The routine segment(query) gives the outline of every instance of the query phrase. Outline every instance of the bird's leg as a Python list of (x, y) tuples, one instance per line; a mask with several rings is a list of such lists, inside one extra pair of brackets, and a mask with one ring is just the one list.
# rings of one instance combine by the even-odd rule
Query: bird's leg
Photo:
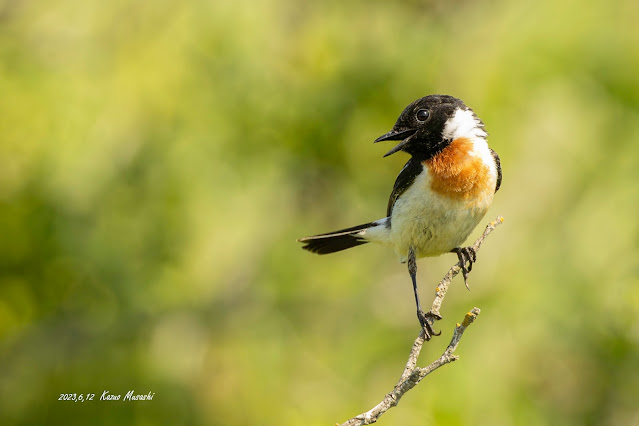
[[(457, 247), (450, 251), (457, 254), (465, 284), (468, 290), (470, 290), (467, 281), (467, 276), (469, 272), (471, 272), (473, 264), (476, 260), (476, 252), (474, 248), (469, 246), (461, 248)], [(468, 266), (465, 265), (468, 263)]]
[(431, 339), (432, 336), (439, 336), (442, 332), (435, 333), (432, 327), (433, 322), (442, 318), (441, 316), (430, 311), (425, 314), (420, 305), (416, 279), (416, 269), (417, 271), (415, 252), (411, 246), (408, 253), (408, 270), (412, 280), (417, 310), (417, 317), (424, 331), (425, 337), (427, 341)]

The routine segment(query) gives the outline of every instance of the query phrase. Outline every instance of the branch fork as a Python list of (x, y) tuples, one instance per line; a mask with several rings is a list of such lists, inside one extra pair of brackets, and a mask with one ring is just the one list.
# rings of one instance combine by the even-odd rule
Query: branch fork
[[(424, 330), (422, 329), (413, 344), (405, 367), (399, 380), (391, 392), (385, 395), (382, 401), (371, 409), (348, 420), (338, 426), (355, 426), (372, 424), (376, 422), (382, 414), (398, 404), (403, 395), (415, 386), (429, 374), (442, 366), (457, 360), (459, 357), (454, 353), (465, 331), (475, 320), (480, 313), (480, 309), (476, 307), (467, 313), (461, 323), (456, 325), (449, 345), (441, 356), (426, 367), (417, 367), (417, 361), (425, 340)], [(450, 268), (437, 287), (431, 310), (433, 314), (440, 315), (440, 309), (452, 280), (461, 270), (462, 264), (459, 262)], [(500, 216), (495, 220), (489, 223), (483, 233), (471, 247), (476, 251), (478, 251), (486, 237), (498, 226), (503, 222), (504, 218)], [(432, 326), (435, 320), (429, 319)]]

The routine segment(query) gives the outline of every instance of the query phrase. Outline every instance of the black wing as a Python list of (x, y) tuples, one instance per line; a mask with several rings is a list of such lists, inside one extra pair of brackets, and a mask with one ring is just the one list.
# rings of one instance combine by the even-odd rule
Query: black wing
[(498, 175), (497, 178), (496, 186), (495, 191), (496, 193), (499, 189), (502, 181), (502, 171), (500, 163), (500, 159), (497, 153), (493, 150), (489, 148), (494, 159), (496, 166)]
[[(405, 165), (399, 174), (396, 180), (391, 194), (389, 200), (387, 210), (387, 216), (390, 218), (395, 202), (414, 181), (417, 176), (423, 171), (423, 167), (420, 161), (411, 158)], [(386, 224), (390, 226), (390, 220)]]

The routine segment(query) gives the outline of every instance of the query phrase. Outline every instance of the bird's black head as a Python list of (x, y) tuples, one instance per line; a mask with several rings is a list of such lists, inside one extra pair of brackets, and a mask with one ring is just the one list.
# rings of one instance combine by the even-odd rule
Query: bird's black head
[[(429, 95), (413, 102), (404, 109), (391, 131), (376, 139), (375, 142), (391, 140), (402, 140), (383, 157), (385, 157), (401, 150), (421, 158), (430, 158), (446, 147), (452, 140), (454, 131), (459, 123), (456, 114), (458, 110), (470, 112), (469, 120), (477, 118), (460, 99), (447, 95)], [(483, 124), (477, 119), (476, 126), (483, 129)]]

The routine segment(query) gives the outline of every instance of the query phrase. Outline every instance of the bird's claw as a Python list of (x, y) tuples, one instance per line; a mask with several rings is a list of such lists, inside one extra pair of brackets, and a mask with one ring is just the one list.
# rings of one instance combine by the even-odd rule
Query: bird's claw
[(426, 341), (429, 341), (433, 336), (437, 336), (441, 335), (441, 331), (436, 334), (432, 327), (431, 322), (442, 319), (442, 316), (431, 311), (425, 313), (420, 308), (417, 313), (418, 318), (424, 332)]
[(456, 248), (451, 251), (457, 254), (460, 266), (461, 271), (463, 276), (465, 285), (468, 290), (470, 290), (469, 286), (467, 281), (468, 273), (472, 271), (473, 263), (476, 262), (476, 250), (472, 247), (465, 247), (461, 248)]

